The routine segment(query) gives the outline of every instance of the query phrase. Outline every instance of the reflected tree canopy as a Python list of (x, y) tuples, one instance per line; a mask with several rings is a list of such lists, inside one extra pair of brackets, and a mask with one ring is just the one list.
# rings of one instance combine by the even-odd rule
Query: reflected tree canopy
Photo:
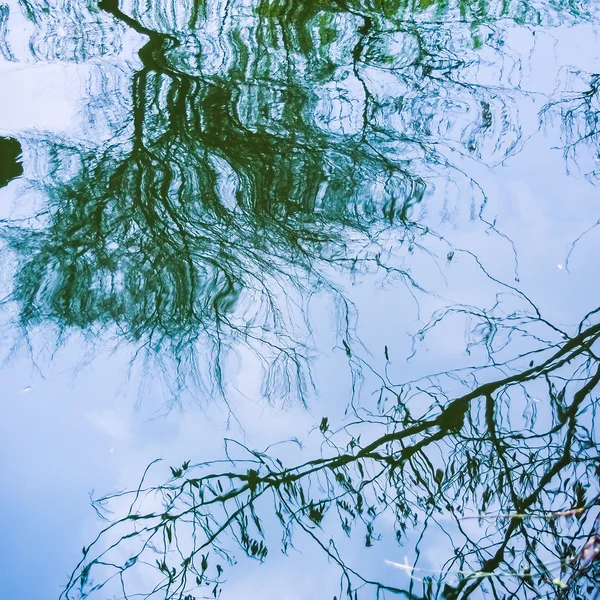
[[(472, 174), (475, 166), (495, 166), (521, 150), (527, 127), (518, 108), (533, 95), (520, 87), (521, 62), (506, 39), (512, 26), (533, 37), (537, 28), (592, 19), (587, 2), (384, 0), (214, 2), (98, 3), (20, 0), (19, 7), (35, 28), (30, 47), (35, 59), (79, 62), (113, 56), (143, 35), (129, 88), (115, 92), (105, 80), (91, 93), (88, 120), (103, 119), (113, 127), (106, 141), (77, 142), (51, 134), (35, 136), (36, 153), (45, 155), (44, 173), (28, 182), (44, 199), (30, 218), (2, 222), (2, 237), (18, 263), (8, 301), (16, 306), (22, 330), (54, 324), (61, 338), (73, 330), (95, 335), (106, 331), (155, 355), (172, 357), (182, 375), (201, 371), (200, 378), (224, 392), (226, 355), (252, 353), (264, 369), (263, 393), (268, 399), (305, 398), (311, 388), (311, 301), (327, 293), (336, 307), (335, 328), (353, 372), (377, 379), (379, 392), (374, 407), (352, 398), (347, 423), (321, 422), (322, 454), (289, 466), (273, 451), (257, 452), (230, 441), (226, 461), (171, 467), (172, 480), (101, 498), (95, 507), (116, 509), (105, 529), (88, 546), (61, 597), (193, 599), (218, 596), (237, 553), (263, 561), (274, 546), (287, 551), (302, 535), (342, 572), (339, 597), (476, 598), (589, 598), (598, 593), (600, 543), (597, 396), (600, 379), (598, 310), (586, 315), (573, 331), (552, 326), (522, 292), (489, 276), (527, 307), (506, 310), (500, 293), (494, 309), (450, 305), (422, 327), (421, 337), (452, 313), (468, 317), (488, 353), (483, 367), (441, 373), (399, 384), (359, 355), (353, 329), (356, 315), (340, 281), (360, 272), (375, 272), (408, 289), (417, 302), (427, 292), (410, 263), (415, 254), (451, 261), (455, 251), (434, 227), (462, 212), (496, 235), (503, 235), (484, 217), (485, 193)], [(568, 149), (598, 141), (598, 75), (587, 75), (582, 90), (545, 101), (545, 113), (559, 116)], [(390, 549), (388, 570), (353, 563), (346, 549), (353, 544)], [(419, 565), (421, 546), (438, 543), (445, 558), (434, 573)], [(413, 545), (414, 563), (396, 565), (389, 541)], [(18, 175), (16, 140), (3, 140), (14, 161), (5, 182)], [(74, 36), (54, 36), (64, 18), (73, 26)], [(14, 54), (5, 38), (0, 51), (10, 61)], [(0, 33), (10, 11), (0, 11)]]
[[(88, 110), (101, 114), (102, 96), (115, 98), (103, 112), (131, 106), (131, 117), (123, 129), (102, 145), (75, 143), (49, 136), (35, 139), (36, 152), (47, 154), (46, 175), (33, 182), (47, 196), (43, 227), (8, 224), (3, 235), (20, 260), (13, 295), (25, 331), (35, 324), (54, 323), (62, 335), (73, 330), (93, 331), (116, 328), (118, 337), (137, 344), (152, 353), (173, 356), (182, 373), (196, 363), (193, 350), (199, 342), (210, 365), (209, 379), (221, 387), (221, 357), (241, 344), (257, 355), (266, 370), (266, 394), (305, 396), (310, 387), (308, 299), (325, 290), (333, 294), (339, 312), (338, 334), (347, 344), (352, 336), (353, 309), (336, 285), (336, 274), (374, 268), (402, 281), (415, 293), (423, 292), (407, 261), (424, 237), (436, 238), (426, 217), (428, 200), (437, 196), (445, 219), (460, 209), (477, 217), (485, 196), (465, 170), (469, 162), (497, 163), (518, 150), (522, 131), (514, 98), (526, 93), (502, 83), (509, 73), (518, 78), (518, 64), (504, 51), (501, 34), (491, 24), (558, 18), (560, 6), (545, 14), (532, 6), (507, 3), (492, 6), (376, 4), (301, 3), (291, 11), (286, 3), (260, 2), (251, 9), (240, 3), (138, 6), (121, 6), (114, 0), (102, 0), (97, 8), (71, 3), (55, 5), (22, 1), (22, 9), (36, 27), (30, 46), (36, 58), (89, 59), (119, 50), (122, 35), (136, 33), (148, 39), (138, 52), (142, 67), (134, 73), (130, 90), (117, 93), (101, 81)], [(49, 35), (58, 28), (57, 15), (76, 21), (74, 41)], [(496, 79), (490, 86), (477, 83), (480, 73), (489, 72)], [(579, 11), (569, 6), (566, 14), (575, 19)]]

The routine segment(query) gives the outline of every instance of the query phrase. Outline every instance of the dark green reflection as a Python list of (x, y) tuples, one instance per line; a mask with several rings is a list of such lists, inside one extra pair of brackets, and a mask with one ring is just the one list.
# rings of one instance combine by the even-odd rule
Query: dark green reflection
[(23, 174), (23, 169), (21, 159), (21, 146), (17, 139), (1, 137), (0, 140), (0, 188), (5, 187), (9, 182)]
[[(134, 31), (147, 37), (131, 87), (131, 122), (125, 134), (95, 148), (76, 147), (56, 138), (40, 139), (58, 176), (42, 184), (48, 199), (47, 226), (30, 231), (21, 226), (6, 228), (5, 235), (20, 261), (12, 297), (19, 306), (22, 327), (53, 322), (62, 334), (74, 328), (89, 331), (116, 327), (120, 338), (138, 343), (153, 352), (168, 352), (180, 361), (199, 339), (207, 344), (213, 377), (221, 384), (221, 356), (241, 341), (265, 360), (269, 384), (284, 392), (308, 386), (306, 302), (319, 289), (333, 292), (341, 308), (343, 337), (350, 335), (350, 307), (333, 283), (335, 272), (370, 267), (389, 269), (384, 257), (412, 253), (417, 238), (430, 232), (420, 221), (426, 195), (438, 187), (450, 202), (456, 186), (469, 202), (477, 186), (449, 157), (496, 163), (518, 149), (521, 135), (515, 98), (520, 92), (479, 85), (465, 76), (477, 77), (478, 50), (485, 42), (503, 70), (502, 40), (490, 29), (478, 31), (479, 26), (509, 18), (516, 21), (547, 20), (563, 11), (573, 19), (578, 12), (569, 4), (542, 11), (523, 3), (462, 3), (348, 2), (258, 2), (252, 6), (160, 3), (122, 9), (116, 0), (102, 0), (97, 7), (63, 2), (53, 12), (45, 2), (21, 1), (21, 7), (37, 28), (31, 43), (36, 55), (81, 60), (115, 52), (119, 44), (107, 47), (90, 32), (106, 32), (106, 41)], [(58, 41), (49, 34), (64, 14), (82, 34)], [(418, 285), (406, 269), (394, 270), (410, 286)]]

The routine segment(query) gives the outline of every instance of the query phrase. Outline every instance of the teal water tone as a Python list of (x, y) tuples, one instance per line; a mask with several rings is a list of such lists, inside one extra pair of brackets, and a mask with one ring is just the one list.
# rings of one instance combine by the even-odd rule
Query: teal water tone
[(13, 600), (146, 598), (157, 600), (444, 598), (592, 599), (600, 597), (600, 432), (597, 420), (600, 384), (599, 184), (600, 168), (600, 4), (592, 0), (413, 1), (165, 0), (12, 0), (0, 6), (0, 340), (0, 510), (0, 599)]

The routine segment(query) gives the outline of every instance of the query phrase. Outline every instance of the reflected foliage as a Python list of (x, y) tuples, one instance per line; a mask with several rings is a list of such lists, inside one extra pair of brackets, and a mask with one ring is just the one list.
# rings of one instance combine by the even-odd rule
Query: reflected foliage
[[(26, 331), (36, 324), (55, 323), (61, 336), (78, 329), (87, 332), (108, 330), (156, 355), (173, 357), (181, 373), (198, 370), (195, 351), (202, 346), (208, 379), (222, 389), (222, 361), (229, 350), (240, 352), (242, 346), (257, 356), (266, 370), (265, 395), (304, 397), (310, 387), (308, 301), (323, 290), (332, 294), (339, 314), (338, 335), (348, 343), (352, 336), (352, 308), (335, 282), (338, 274), (370, 269), (401, 280), (414, 294), (422, 291), (404, 261), (427, 238), (436, 238), (427, 222), (427, 197), (441, 200), (443, 220), (456, 212), (457, 189), (475, 219), (485, 198), (460, 161), (496, 163), (518, 150), (521, 134), (515, 98), (524, 94), (519, 89), (477, 84), (478, 77), (494, 64), (493, 77), (502, 80), (515, 61), (504, 53), (500, 36), (490, 29), (484, 39), (474, 38), (474, 9), (467, 5), (414, 7), (415, 20), (405, 16), (413, 10), (402, 4), (378, 5), (305, 3), (292, 10), (277, 2), (259, 2), (250, 13), (244, 5), (156, 5), (151, 9), (102, 0), (96, 9), (74, 3), (51, 10), (45, 3), (22, 2), (24, 12), (37, 27), (31, 43), (34, 56), (87, 59), (105, 51), (98, 41), (88, 43), (96, 29), (140, 34), (147, 40), (138, 52), (142, 67), (134, 73), (130, 90), (104, 92), (132, 111), (128, 123), (108, 143), (83, 145), (50, 136), (36, 139), (36, 152), (47, 156), (46, 174), (33, 181), (48, 198), (32, 229), (8, 222), (3, 235), (20, 262), (11, 299), (20, 307), (20, 322)], [(77, 37), (77, 45), (42, 49), (58, 16), (65, 12), (86, 31)], [(478, 13), (480, 23), (516, 19), (510, 3)]]
[[(564, 73), (564, 93), (560, 99), (549, 103), (544, 109), (544, 115), (550, 119), (558, 117), (562, 125), (564, 144), (564, 150), (567, 158), (576, 163), (581, 156), (581, 151), (585, 148), (592, 148), (596, 164), (600, 158), (600, 74), (569, 70)], [(586, 173), (588, 176), (597, 181), (599, 173), (596, 166)]]
[[(110, 495), (95, 502), (97, 510), (109, 518), (109, 524), (87, 548), (64, 593), (64, 598), (102, 597), (117, 579), (124, 598), (133, 592), (145, 598), (187, 599), (219, 596), (225, 568), (236, 563), (234, 548), (262, 562), (276, 546), (287, 552), (303, 536), (341, 570), (340, 597), (475, 598), (591, 598), (600, 594), (600, 501), (597, 412), (600, 377), (598, 308), (570, 336), (534, 315), (519, 314), (517, 328), (534, 343), (529, 352), (486, 368), (446, 372), (396, 386), (384, 375), (377, 406), (353, 406), (351, 419), (337, 428), (324, 417), (319, 428), (323, 440), (321, 456), (290, 467), (277, 456), (277, 447), (261, 453), (229, 441), (226, 461), (171, 467), (171, 480), (155, 487), (142, 480), (137, 490)], [(369, 566), (368, 552), (392, 559), (398, 554), (388, 540), (398, 541), (411, 562)], [(427, 547), (434, 547), (437, 567), (419, 559)], [(350, 558), (355, 543), (363, 545), (360, 565)], [(442, 320), (455, 310), (468, 313), (467, 307), (456, 307), (440, 316)], [(485, 328), (491, 321), (470, 313)]]
[(125, 28), (106, 18), (95, 2), (63, 0), (18, 0), (18, 5), (22, 12), (34, 27), (29, 43), (30, 50), (34, 58), (44, 61), (58, 60), (72, 62), (79, 62), (118, 54), (122, 47), (121, 40)]
[[(598, 593), (600, 543), (597, 396), (600, 379), (598, 310), (585, 316), (576, 330), (563, 331), (544, 320), (535, 306), (513, 286), (502, 286), (528, 305), (527, 312), (507, 309), (498, 296), (494, 311), (459, 305), (436, 314), (418, 335), (423, 336), (451, 315), (465, 315), (488, 354), (486, 367), (441, 373), (399, 385), (359, 356), (353, 335), (354, 313), (342, 284), (358, 273), (373, 272), (408, 287), (417, 302), (425, 291), (409, 267), (414, 256), (455, 256), (435, 227), (464, 212), (497, 235), (495, 223), (484, 220), (485, 194), (471, 174), (482, 166), (496, 166), (520, 150), (525, 130), (518, 107), (532, 95), (520, 87), (522, 63), (508, 43), (510, 29), (535, 37), (535, 29), (592, 19), (592, 6), (582, 2), (396, 0), (155, 2), (20, 0), (19, 7), (34, 29), (29, 48), (34, 60), (99, 61), (124, 50), (126, 40), (137, 39), (135, 68), (127, 89), (111, 89), (111, 63), (93, 83), (85, 113), (89, 123), (108, 123), (101, 140), (76, 141), (50, 134), (36, 135), (31, 153), (44, 158), (28, 182), (44, 205), (28, 218), (2, 222), (2, 237), (15, 260), (14, 287), (6, 302), (16, 305), (23, 332), (53, 323), (61, 339), (74, 330), (93, 336), (107, 333), (155, 356), (172, 358), (183, 377), (191, 374), (225, 393), (227, 356), (252, 354), (264, 370), (263, 395), (270, 399), (305, 398), (311, 388), (311, 302), (321, 293), (334, 299), (336, 331), (354, 374), (373, 373), (379, 382), (376, 406), (361, 405), (358, 392), (348, 408), (351, 419), (335, 428), (325, 416), (320, 423), (322, 455), (291, 467), (272, 450), (265, 454), (229, 442), (226, 461), (171, 467), (172, 479), (160, 486), (142, 482), (137, 490), (109, 495), (94, 503), (99, 513), (115, 508), (105, 529), (88, 545), (63, 594), (64, 599), (117, 596), (185, 600), (218, 595), (237, 553), (263, 561), (274, 546), (287, 552), (299, 536), (316, 545), (342, 573), (339, 597), (402, 595), (409, 598), (588, 598)], [(582, 89), (548, 103), (546, 113), (559, 114), (570, 148), (597, 141), (597, 76), (592, 75)], [(351, 545), (390, 548), (389, 571), (351, 563)], [(1, 184), (19, 175), (19, 141), (3, 138)], [(6, 60), (15, 59), (6, 34), (13, 9), (0, 6), (0, 51)], [(423, 546), (436, 543), (445, 557), (434, 570), (420, 562)], [(411, 547), (413, 564), (396, 564), (389, 540)], [(66, 22), (72, 35), (56, 35)]]

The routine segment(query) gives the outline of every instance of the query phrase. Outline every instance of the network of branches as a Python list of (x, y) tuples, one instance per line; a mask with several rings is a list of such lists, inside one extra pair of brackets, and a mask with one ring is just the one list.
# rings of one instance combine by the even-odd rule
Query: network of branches
[[(396, 594), (411, 598), (523, 597), (588, 598), (595, 592), (600, 571), (600, 501), (597, 412), (600, 375), (598, 309), (584, 318), (575, 332), (559, 330), (536, 315), (512, 315), (510, 327), (521, 331), (531, 347), (508, 361), (493, 361), (486, 366), (436, 374), (397, 386), (380, 374), (381, 387), (376, 406), (364, 406), (354, 398), (347, 421), (336, 425), (323, 418), (316, 434), (323, 436), (321, 455), (291, 466), (278, 458), (277, 447), (259, 453), (230, 440), (226, 445), (226, 458), (220, 461), (171, 467), (172, 479), (161, 485), (146, 485), (146, 473), (137, 489), (109, 495), (93, 502), (109, 523), (87, 547), (62, 597), (66, 598), (100, 597), (115, 586), (128, 599), (130, 578), (137, 580), (136, 597), (176, 600), (218, 596), (226, 580), (226, 569), (236, 563), (236, 551), (263, 562), (274, 545), (286, 552), (301, 535), (317, 547), (341, 574), (339, 597), (385, 597)], [(386, 559), (378, 548), (391, 539), (414, 548), (414, 562), (396, 565), (408, 581), (398, 586), (399, 575), (381, 577), (381, 570), (371, 574), (345, 557), (354, 542)], [(446, 554), (437, 566), (419, 563), (420, 550), (433, 542)], [(490, 344), (507, 318), (478, 315), (481, 324), (489, 329), (484, 344)], [(359, 368), (370, 368), (348, 348), (349, 359)], [(468, 307), (452, 307), (456, 311), (472, 313)], [(411, 537), (417, 527), (421, 534), (417, 542)], [(139, 581), (147, 582), (149, 589), (139, 589)]]

